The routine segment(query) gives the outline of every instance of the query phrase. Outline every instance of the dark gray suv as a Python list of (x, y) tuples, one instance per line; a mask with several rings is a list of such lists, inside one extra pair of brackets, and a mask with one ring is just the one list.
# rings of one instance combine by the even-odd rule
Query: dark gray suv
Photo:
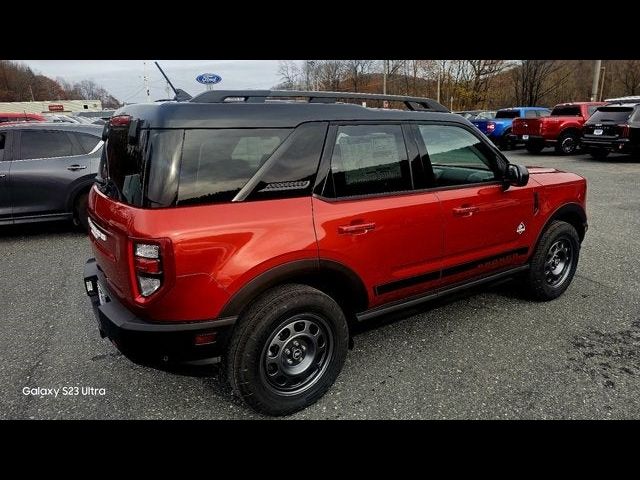
[(0, 126), (0, 225), (5, 224), (71, 219), (77, 224), (87, 229), (86, 203), (88, 191), (93, 183), (98, 169), (103, 143), (101, 139), (102, 127), (90, 125), (36, 122)]

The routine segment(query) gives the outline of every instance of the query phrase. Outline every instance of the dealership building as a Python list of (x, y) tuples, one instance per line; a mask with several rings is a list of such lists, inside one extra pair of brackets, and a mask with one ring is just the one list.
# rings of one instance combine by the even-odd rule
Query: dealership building
[(101, 100), (56, 100), (54, 101), (39, 101), (17, 102), (0, 102), (0, 112), (5, 113), (69, 113), (87, 111), (103, 111)]

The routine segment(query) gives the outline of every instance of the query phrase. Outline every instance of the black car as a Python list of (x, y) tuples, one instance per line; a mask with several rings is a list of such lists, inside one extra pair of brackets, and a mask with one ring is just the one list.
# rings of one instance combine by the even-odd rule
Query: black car
[(88, 192), (93, 183), (98, 169), (103, 143), (101, 139), (102, 127), (82, 124), (35, 122), (25, 122), (0, 127), (0, 225), (7, 224), (70, 219), (86, 229), (87, 225), (86, 205)]
[(583, 147), (588, 148), (593, 158), (604, 158), (611, 152), (631, 154), (635, 156), (640, 156), (640, 99), (632, 101), (628, 100), (620, 100), (598, 108), (584, 125), (582, 134), (581, 143)]

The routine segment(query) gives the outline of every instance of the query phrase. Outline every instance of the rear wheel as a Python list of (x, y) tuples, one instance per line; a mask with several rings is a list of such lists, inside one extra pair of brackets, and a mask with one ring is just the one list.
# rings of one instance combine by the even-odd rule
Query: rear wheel
[(578, 135), (572, 132), (566, 132), (559, 137), (555, 148), (557, 153), (564, 155), (570, 155), (576, 153), (579, 148), (579, 140)]
[(594, 147), (595, 148), (591, 148), (589, 152), (592, 157), (599, 160), (604, 159), (610, 154), (609, 150), (604, 148)]
[(542, 142), (528, 142), (525, 147), (528, 152), (534, 154), (539, 154), (544, 148), (544, 143)]
[(84, 231), (88, 231), (88, 215), (87, 210), (88, 196), (88, 192), (78, 195), (74, 203), (74, 223), (80, 228)]
[(567, 289), (572, 280), (576, 270), (579, 257), (580, 245), (579, 237), (576, 230), (571, 224), (561, 221), (553, 221), (543, 234), (532, 257), (529, 270), (524, 278), (524, 285), (529, 294), (535, 299), (545, 301), (557, 298)]
[(291, 414), (316, 402), (332, 385), (342, 369), (346, 357), (349, 340), (347, 321), (341, 309), (333, 299), (322, 292), (306, 285), (291, 284), (274, 288), (261, 296), (242, 316), (235, 330), (225, 359), (228, 379), (235, 394), (260, 413), (279, 416)]

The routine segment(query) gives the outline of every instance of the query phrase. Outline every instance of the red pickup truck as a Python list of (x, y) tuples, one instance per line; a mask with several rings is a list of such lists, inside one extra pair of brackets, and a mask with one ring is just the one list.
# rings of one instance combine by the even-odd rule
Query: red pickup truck
[(555, 105), (550, 116), (535, 118), (515, 118), (512, 125), (512, 132), (513, 140), (518, 143), (524, 143), (528, 151), (535, 154), (540, 153), (546, 146), (554, 146), (557, 153), (567, 155), (575, 153), (579, 148), (579, 141), (583, 125), (599, 106), (604, 106), (605, 102), (575, 102)]

